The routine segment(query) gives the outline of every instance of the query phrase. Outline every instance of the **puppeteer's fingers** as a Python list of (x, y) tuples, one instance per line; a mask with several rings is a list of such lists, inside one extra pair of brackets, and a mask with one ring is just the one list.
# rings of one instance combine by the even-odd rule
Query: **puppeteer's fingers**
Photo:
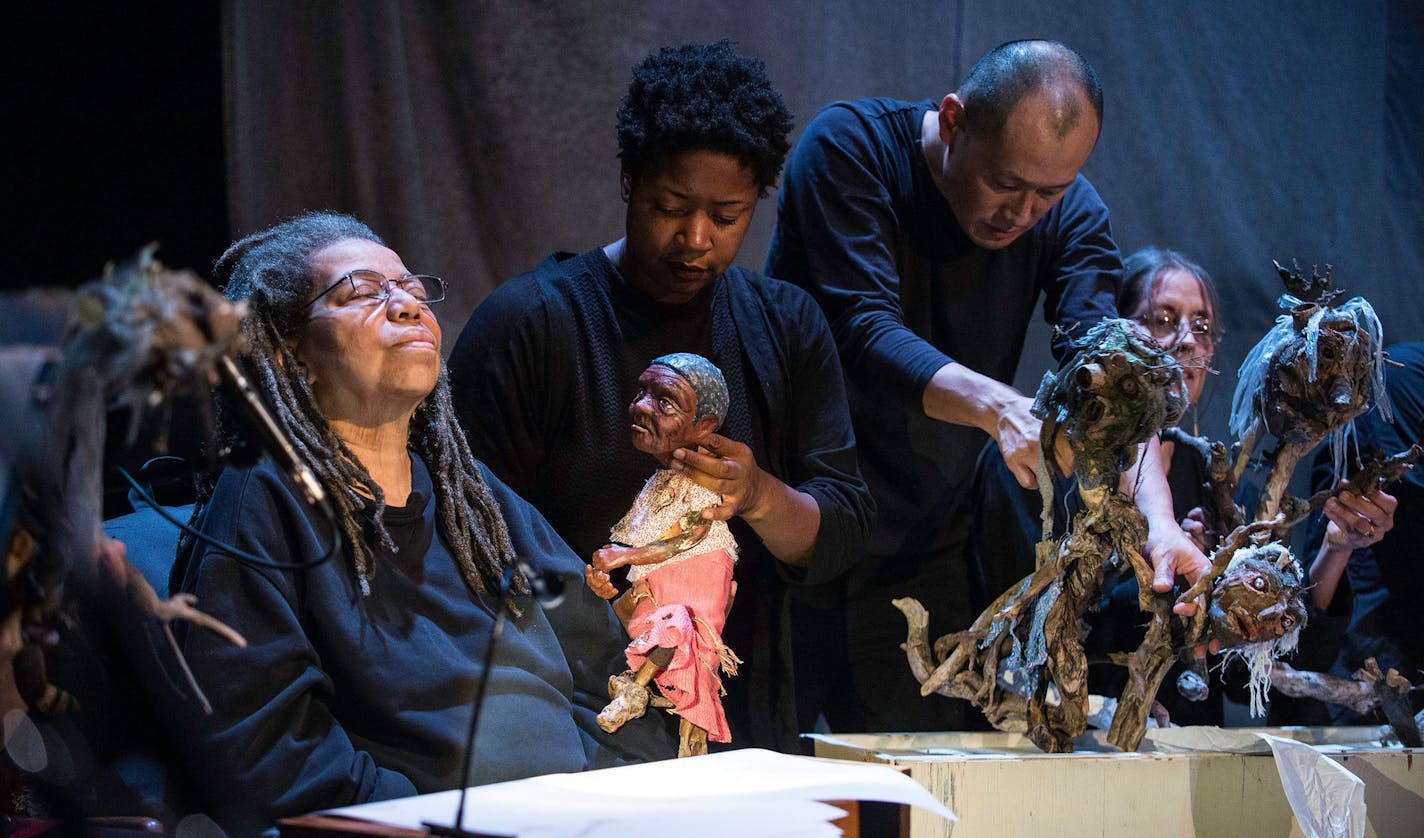
[(709, 521), (726, 521), (733, 517), (734, 512), (734, 508), (731, 503), (724, 503), (714, 506), (707, 507), (701, 511), (702, 516)]
[(1032, 490), (1038, 488), (1037, 478), (1032, 469), (1021, 466), (1015, 466), (1012, 470), (1016, 480), (1022, 488)]
[(705, 437), (700, 444), (701, 447), (706, 449), (715, 457), (721, 457), (728, 451), (731, 446), (739, 444), (722, 435), (717, 433), (712, 433)]
[(1160, 593), (1171, 591), (1174, 583), (1174, 571), (1172, 562), (1168, 560), (1159, 560), (1154, 562), (1153, 590)]
[(725, 461), (720, 457), (685, 448), (681, 448), (674, 452), (675, 467), (679, 465), (685, 470), (690, 470), (703, 473), (713, 477), (725, 477), (722, 472), (726, 471)]

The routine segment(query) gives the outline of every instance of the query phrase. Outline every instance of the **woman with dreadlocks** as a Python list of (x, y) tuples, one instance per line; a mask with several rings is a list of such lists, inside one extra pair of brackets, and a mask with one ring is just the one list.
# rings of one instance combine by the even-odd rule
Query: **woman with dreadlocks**
[[(475, 782), (482, 783), (665, 756), (671, 741), (654, 719), (612, 740), (594, 724), (607, 675), (620, 661), (624, 637), (610, 607), (581, 585), (570, 585), (568, 601), (546, 612), (519, 595), (502, 603), (502, 585), (526, 594), (531, 587), (521, 568), (577, 574), (583, 566), (537, 512), (474, 461), (451, 409), (440, 351), (441, 331), (431, 307), (445, 296), (442, 279), (412, 274), (369, 228), (349, 216), (314, 212), (235, 242), (216, 264), (229, 297), (247, 300), (251, 312), (244, 326), (255, 382), (274, 406), (278, 422), (327, 494), (330, 517), (305, 502), (302, 490), (272, 463), (225, 470), (202, 496), (194, 518), (218, 544), (190, 539), (181, 549), (173, 580), (249, 639), (246, 649), (216, 642), (196, 631), (185, 638), (185, 652), (215, 709), (197, 730), (195, 761), (219, 815), (243, 827), (321, 808), (447, 789), (460, 785), (466, 764), (463, 742), (478, 684), (487, 684), (472, 761)], [(509, 619), (487, 672), (483, 661), (500, 608)]]

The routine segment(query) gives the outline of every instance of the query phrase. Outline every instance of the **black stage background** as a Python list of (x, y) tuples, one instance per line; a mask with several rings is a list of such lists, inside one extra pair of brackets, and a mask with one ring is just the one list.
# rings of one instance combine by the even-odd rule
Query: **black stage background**
[[(1417, 0), (1269, 3), (999, 0), (944, 2), (584, 2), (387, 3), (355, 2), (112, 4), (57, 4), (39, 21), (11, 24), (6, 112), (11, 134), (12, 225), (3, 276), (6, 288), (77, 283), (150, 239), (162, 239), (166, 261), (205, 272), (228, 239), (305, 208), (354, 211), (381, 232), (414, 268), (450, 278), (452, 296), (439, 312), (451, 341), (473, 307), (502, 279), (530, 267), (551, 249), (582, 250), (620, 236), (622, 221), (612, 123), (631, 63), (661, 44), (728, 37), (765, 61), (801, 126), (827, 100), (872, 95), (922, 98), (947, 93), (981, 52), (1011, 37), (1053, 37), (1078, 47), (1098, 69), (1108, 99), (1104, 134), (1086, 170), (1111, 208), (1123, 251), (1154, 242), (1183, 250), (1213, 271), (1222, 289), (1228, 338), (1202, 428), (1221, 436), (1236, 365), (1276, 314), (1277, 281), (1269, 259), (1335, 265), (1338, 284), (1375, 302), (1390, 341), (1424, 338), (1424, 307), (1415, 294), (1424, 266), (1424, 7)], [(764, 202), (742, 252), (742, 263), (760, 268), (774, 217), (774, 195)], [(1031, 388), (1050, 359), (1039, 330), (1020, 370), (1020, 384)]]

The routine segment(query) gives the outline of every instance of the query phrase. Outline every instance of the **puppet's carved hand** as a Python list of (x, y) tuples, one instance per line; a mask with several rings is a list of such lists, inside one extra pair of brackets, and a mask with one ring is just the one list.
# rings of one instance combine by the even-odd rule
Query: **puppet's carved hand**
[(584, 573), (586, 585), (599, 597), (607, 600), (615, 598), (618, 594), (617, 588), (613, 584), (608, 573), (591, 566), (585, 566)]

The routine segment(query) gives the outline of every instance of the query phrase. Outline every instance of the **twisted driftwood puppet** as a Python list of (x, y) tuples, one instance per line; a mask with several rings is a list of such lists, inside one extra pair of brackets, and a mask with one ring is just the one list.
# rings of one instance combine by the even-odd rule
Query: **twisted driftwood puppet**
[[(1277, 657), (1293, 650), (1307, 613), (1300, 598), (1304, 572), (1283, 543), (1292, 527), (1320, 508), (1334, 491), (1320, 492), (1306, 500), (1287, 495), (1285, 489), (1300, 459), (1328, 438), (1331, 442), (1337, 475), (1343, 471), (1352, 420), (1366, 410), (1372, 398), (1386, 418), (1391, 414), (1383, 383), (1384, 358), (1382, 328), (1369, 302), (1357, 296), (1336, 307), (1331, 269), (1322, 278), (1314, 268), (1310, 277), (1274, 264), (1287, 289), (1279, 303), (1287, 310), (1244, 360), (1232, 406), (1231, 429), (1238, 439), (1229, 456), (1226, 447), (1176, 430), (1167, 431), (1178, 441), (1195, 447), (1207, 458), (1209, 509), (1203, 510), (1207, 532), (1230, 532), (1212, 558), (1212, 567), (1178, 601), (1202, 601), (1210, 589), (1210, 604), (1205, 613), (1210, 635), (1245, 658), (1251, 671), (1251, 712), (1261, 715)], [(1361, 494), (1398, 478), (1419, 455), (1416, 450), (1387, 458), (1378, 452), (1357, 463), (1346, 488)], [(1268, 435), (1275, 437), (1278, 446), (1264, 456), (1267, 477), (1251, 524), (1234, 499), (1255, 447)], [(1201, 610), (1188, 627), (1191, 637), (1203, 637)]]
[(1278, 536), (1311, 511), (1284, 493), (1299, 460), (1330, 436), (1337, 474), (1342, 473), (1350, 422), (1370, 405), (1372, 394), (1386, 421), (1392, 415), (1384, 387), (1383, 329), (1369, 302), (1357, 296), (1336, 307), (1333, 302), (1342, 292), (1334, 290), (1331, 268), (1321, 278), (1313, 268), (1311, 278), (1273, 263), (1289, 293), (1280, 298), (1281, 307), (1288, 309), (1242, 363), (1229, 426), (1237, 439), (1232, 468), (1232, 481), (1239, 481), (1258, 442), (1268, 433), (1276, 438), (1279, 446), (1268, 457), (1270, 473), (1255, 512), (1255, 520), (1264, 521), (1284, 512)]
[[(1097, 600), (1105, 569), (1127, 564), (1141, 580), (1143, 610), (1155, 608), (1150, 588), (1151, 569), (1140, 551), (1146, 539), (1146, 521), (1130, 500), (1117, 491), (1118, 476), (1134, 462), (1139, 446), (1164, 425), (1177, 422), (1186, 406), (1180, 367), (1131, 321), (1118, 319), (1100, 323), (1076, 344), (1077, 355), (1059, 374), (1046, 374), (1032, 409), (1042, 420), (1043, 463), (1049, 461), (1048, 450), (1060, 433), (1071, 449), (1084, 506), (1061, 541), (1039, 543), (1037, 570), (994, 601), (967, 630), (940, 638), (934, 643), (935, 666), (929, 654), (926, 608), (910, 597), (893, 601), (906, 617), (910, 629), (905, 647), (911, 668), (925, 695), (934, 692), (971, 701), (1001, 730), (1023, 730), (1044, 751), (1059, 752), (1073, 749), (1071, 740), (1085, 730), (1087, 714), (1087, 662), (1081, 643), (1080, 616)], [(1039, 482), (1046, 494), (1053, 490), (1042, 463)], [(1043, 505), (1051, 513), (1051, 497)]]
[(728, 409), (728, 392), (720, 370), (707, 359), (687, 352), (656, 358), (638, 379), (639, 390), (629, 408), (633, 447), (656, 457), (661, 467), (649, 479), (627, 514), (610, 532), (613, 543), (596, 552), (585, 576), (591, 589), (608, 599), (617, 595), (606, 572), (627, 564), (632, 587), (620, 600), (618, 610), (632, 638), (626, 653), (629, 670), (609, 678), (610, 703), (598, 716), (599, 725), (610, 733), (645, 712), (651, 697), (647, 684), (653, 681), (680, 721), (679, 757), (706, 753), (708, 740), (727, 743), (731, 737), (721, 703), (722, 686), (718, 674), (735, 675), (739, 660), (720, 638), (734, 588), (732, 577), (737, 545), (725, 522), (707, 520), (702, 511), (721, 502), (721, 497), (671, 467), (675, 450), (695, 447), (718, 428)]
[[(177, 655), (169, 625), (174, 619), (186, 619), (243, 644), (243, 639), (228, 627), (196, 610), (190, 595), (162, 599), (125, 557), (122, 546), (101, 535), (102, 464), (107, 406), (131, 406), (134, 432), (147, 411), (166, 410), (174, 393), (189, 389), (205, 389), (216, 380), (215, 366), (222, 355), (239, 351), (242, 307), (227, 301), (191, 272), (171, 272), (155, 259), (150, 245), (129, 265), (107, 267), (103, 277), (80, 288), (60, 350), (26, 346), (7, 349), (5, 387), (7, 394), (3, 453), (9, 479), (3, 524), (6, 543), (5, 583), (0, 598), (5, 642), (0, 662), (15, 685), (4, 710), (17, 694), (27, 713), (45, 714), (77, 709), (64, 691), (47, 681), (44, 646), (58, 642), (66, 585), (117, 606), (116, 619), (157, 619)], [(206, 704), (189, 675), (192, 694)]]

